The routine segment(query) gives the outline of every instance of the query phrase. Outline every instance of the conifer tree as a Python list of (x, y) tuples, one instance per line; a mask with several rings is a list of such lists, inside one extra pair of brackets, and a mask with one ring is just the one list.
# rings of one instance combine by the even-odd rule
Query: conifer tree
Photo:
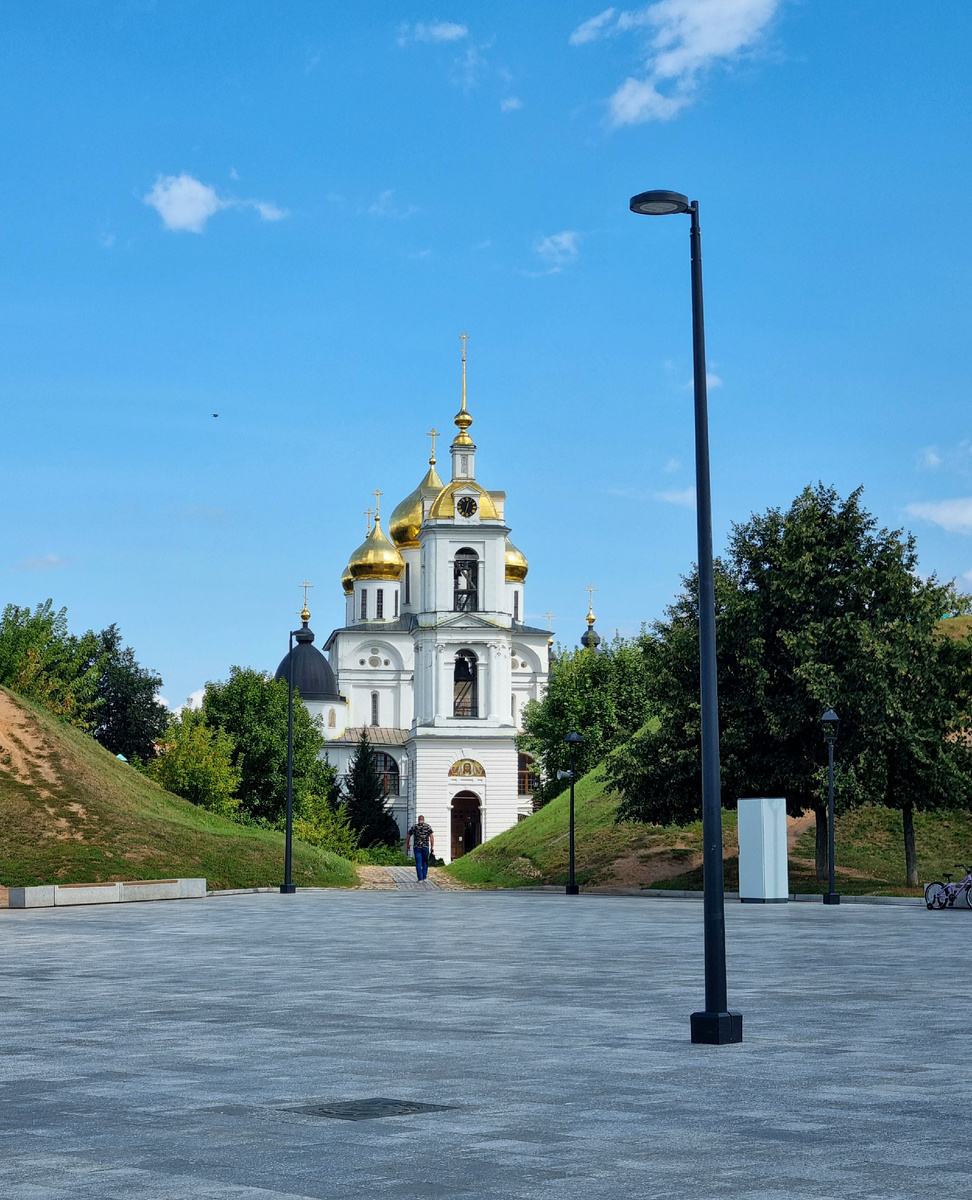
[(345, 801), (348, 818), (362, 848), (369, 848), (382, 845), (393, 846), (402, 841), (396, 820), (386, 811), (384, 782), (378, 768), (376, 755), (365, 730), (350, 761), (344, 784)]

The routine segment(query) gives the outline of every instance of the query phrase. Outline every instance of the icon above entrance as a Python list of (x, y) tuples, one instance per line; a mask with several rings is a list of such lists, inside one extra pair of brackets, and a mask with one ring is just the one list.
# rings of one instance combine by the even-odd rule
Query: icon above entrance
[(473, 778), (476, 777), (483, 778), (486, 774), (485, 770), (480, 763), (472, 759), (465, 758), (459, 760), (453, 764), (449, 771), (449, 777)]

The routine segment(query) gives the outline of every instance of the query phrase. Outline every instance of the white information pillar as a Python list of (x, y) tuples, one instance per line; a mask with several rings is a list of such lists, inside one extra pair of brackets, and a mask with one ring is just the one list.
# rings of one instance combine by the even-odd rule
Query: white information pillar
[(742, 903), (786, 903), (789, 895), (788, 878), (786, 803), (782, 798), (742, 799), (738, 801), (739, 895)]

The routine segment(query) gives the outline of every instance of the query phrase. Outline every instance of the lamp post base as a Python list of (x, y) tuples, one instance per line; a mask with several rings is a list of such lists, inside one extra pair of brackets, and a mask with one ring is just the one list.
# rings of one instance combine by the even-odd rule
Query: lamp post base
[(281, 894), (289, 894), (287, 895), (295, 894), (297, 889), (295, 884), (282, 884), (279, 889)]
[(841, 900), (840, 894), (835, 892), (830, 892), (823, 894), (823, 904), (828, 905), (839, 905)]
[(724, 1045), (742, 1042), (742, 1014), (731, 1012), (710, 1013), (706, 1012), (691, 1013), (691, 1042), (697, 1044)]
[(579, 895), (579, 885), (575, 884), (567, 884), (564, 892), (568, 895)]

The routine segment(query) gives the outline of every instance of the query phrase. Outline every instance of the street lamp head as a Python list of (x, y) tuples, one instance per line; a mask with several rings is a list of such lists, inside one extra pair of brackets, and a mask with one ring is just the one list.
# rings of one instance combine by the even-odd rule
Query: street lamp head
[(835, 743), (837, 739), (839, 726), (839, 719), (833, 708), (829, 707), (821, 718), (821, 725), (825, 742), (830, 743)]
[(573, 748), (582, 744), (584, 739), (582, 737), (576, 730), (571, 732), (564, 738), (564, 742)]
[(666, 215), (690, 212), (691, 206), (688, 197), (682, 194), (665, 190), (655, 190), (642, 193), (631, 198), (629, 205), (631, 211), (637, 214), (646, 215)]

